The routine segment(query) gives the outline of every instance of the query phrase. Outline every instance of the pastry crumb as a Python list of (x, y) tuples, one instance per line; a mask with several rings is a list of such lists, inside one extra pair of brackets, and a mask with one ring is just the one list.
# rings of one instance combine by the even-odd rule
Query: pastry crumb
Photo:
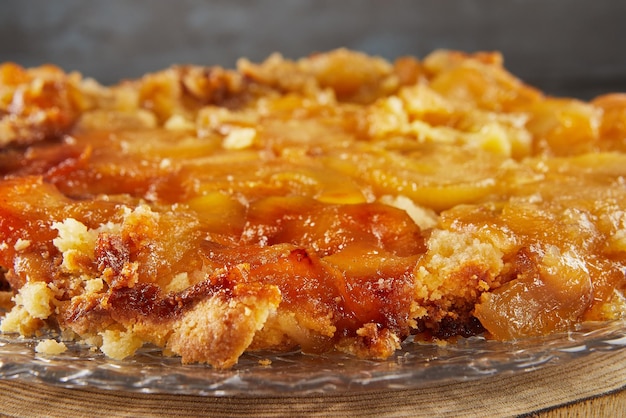
[(264, 358), (266, 359), (261, 359), (258, 361), (259, 365), (264, 366), (269, 366), (273, 363), (272, 362), (269, 358)]
[(55, 340), (51, 339), (46, 339), (39, 342), (35, 348), (35, 350), (37, 353), (49, 355), (56, 355), (61, 354), (67, 351), (67, 346), (63, 342), (59, 342)]

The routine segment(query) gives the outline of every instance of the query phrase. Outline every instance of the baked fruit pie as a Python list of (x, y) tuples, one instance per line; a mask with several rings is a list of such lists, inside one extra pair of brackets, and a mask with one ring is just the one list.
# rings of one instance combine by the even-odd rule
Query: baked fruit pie
[(626, 95), (605, 95), (589, 102), (547, 96), (506, 72), (499, 53), (434, 52), (421, 60), (405, 56), (393, 62), (342, 49), (292, 61), (275, 54), (260, 64), (240, 59), (235, 70), (216, 67), (178, 66), (111, 86), (50, 66), (26, 69), (10, 63), (0, 65), (0, 286), (4, 310), (1, 331), (29, 336), (57, 335), (58, 343), (39, 347), (44, 352), (75, 339), (119, 360), (131, 355), (145, 343), (163, 348), (163, 354), (180, 356), (183, 363), (207, 363), (217, 368), (231, 367), (246, 350), (301, 350), (312, 354), (336, 350), (376, 360), (391, 356), (408, 336), (424, 340), (447, 340), (481, 334), (492, 339), (511, 340), (571, 330), (584, 321), (620, 320), (626, 314)]

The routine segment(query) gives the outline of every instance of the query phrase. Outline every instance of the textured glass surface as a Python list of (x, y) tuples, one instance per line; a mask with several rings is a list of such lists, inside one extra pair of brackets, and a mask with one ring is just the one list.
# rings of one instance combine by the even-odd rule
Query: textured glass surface
[(195, 394), (214, 396), (236, 395), (275, 396), (315, 393), (391, 389), (408, 389), (438, 383), (475, 379), (507, 373), (522, 373), (552, 364), (579, 360), (591, 352), (614, 350), (626, 348), (626, 321), (586, 324), (576, 331), (557, 335), (514, 342), (495, 342), (476, 337), (439, 345), (408, 341), (394, 357), (384, 361), (361, 360), (335, 353), (326, 355), (304, 355), (297, 352), (287, 353), (265, 353), (245, 354), (234, 368), (227, 370), (217, 370), (205, 365), (181, 365), (179, 358), (162, 356), (158, 349), (143, 348), (134, 356), (122, 361), (114, 361), (81, 345), (70, 343), (65, 354), (51, 356), (35, 353), (34, 348), (38, 340), (5, 335), (0, 336), (0, 378), (19, 379), (30, 382), (41, 382), (68, 387), (84, 387), (141, 392)]

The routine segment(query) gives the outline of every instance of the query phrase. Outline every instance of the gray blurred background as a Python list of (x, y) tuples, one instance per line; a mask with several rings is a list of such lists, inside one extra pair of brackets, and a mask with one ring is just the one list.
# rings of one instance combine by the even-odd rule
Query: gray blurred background
[(437, 48), (457, 49), (466, 51), (497, 50), (504, 52), (506, 66), (522, 79), (555, 95), (571, 95), (585, 99), (610, 91), (626, 91), (626, 0), (335, 0), (261, 0), (257, 1), (143, 0), (88, 1), (84, 0), (0, 0), (0, 61), (13, 61), (27, 67), (52, 62), (68, 70), (76, 70), (107, 84), (179, 63), (234, 66), (236, 59), (243, 56), (259, 62), (275, 50), (292, 59), (312, 53), (344, 46), (391, 59), (408, 54), (420, 57)]

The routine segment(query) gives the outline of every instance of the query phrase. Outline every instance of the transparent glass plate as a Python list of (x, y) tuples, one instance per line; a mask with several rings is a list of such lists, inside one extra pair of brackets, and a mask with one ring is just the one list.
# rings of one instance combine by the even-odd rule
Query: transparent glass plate
[(384, 361), (374, 361), (358, 359), (337, 353), (322, 355), (306, 355), (298, 352), (282, 353), (262, 352), (244, 355), (233, 369), (217, 370), (205, 365), (182, 365), (177, 357), (163, 357), (156, 348), (143, 348), (133, 357), (120, 361), (112, 360), (79, 344), (69, 343), (66, 353), (53, 356), (36, 354), (34, 348), (39, 340), (0, 334), (0, 378), (46, 383), (74, 388), (83, 387), (151, 393), (168, 393), (216, 396), (287, 396), (321, 393), (353, 392), (361, 390), (408, 389), (441, 383), (483, 378), (500, 374), (526, 372), (549, 365), (575, 360), (595, 351), (608, 351), (626, 348), (626, 320), (606, 323), (589, 323), (572, 332), (513, 342), (498, 342), (474, 337), (447, 344), (436, 344), (407, 341), (396, 355)]

